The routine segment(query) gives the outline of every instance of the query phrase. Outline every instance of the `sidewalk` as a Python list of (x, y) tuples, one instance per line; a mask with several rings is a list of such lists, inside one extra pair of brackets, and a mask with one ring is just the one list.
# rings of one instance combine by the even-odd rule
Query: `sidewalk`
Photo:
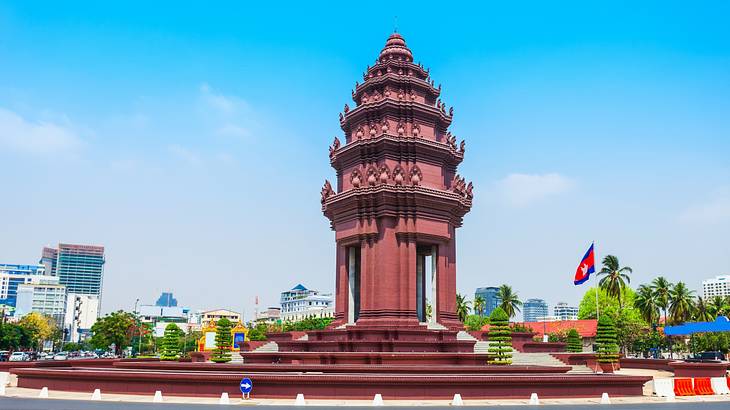
[[(464, 400), (464, 406), (486, 406), (529, 405), (529, 398), (521, 399)], [(372, 400), (335, 400), (309, 399), (305, 398), (307, 405), (328, 406), (372, 406)], [(387, 406), (450, 406), (450, 400), (390, 400), (386, 398), (383, 403)], [(230, 397), (230, 405), (294, 405), (295, 398), (287, 399), (260, 399), (242, 400), (237, 397)], [(163, 393), (163, 403), (203, 404), (218, 404), (218, 398), (208, 397), (194, 397), (168, 396)], [(102, 391), (102, 401), (109, 402), (152, 402), (153, 395), (136, 395), (106, 394)], [(540, 404), (547, 405), (575, 405), (600, 404), (600, 397), (594, 398), (558, 399), (540, 399)], [(629, 404), (666, 403), (667, 399), (648, 396), (640, 397), (610, 397), (611, 404)], [(48, 399), (83, 400), (90, 400), (92, 392), (85, 393), (54, 391), (50, 390)], [(27, 398), (38, 398), (40, 390), (12, 387), (6, 389), (6, 397)], [(675, 402), (730, 402), (730, 396), (694, 396), (692, 397), (677, 397)]]

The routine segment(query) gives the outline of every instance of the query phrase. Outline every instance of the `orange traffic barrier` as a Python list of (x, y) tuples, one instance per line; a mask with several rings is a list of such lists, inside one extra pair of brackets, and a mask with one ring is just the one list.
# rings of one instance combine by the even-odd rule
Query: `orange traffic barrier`
[(691, 378), (675, 378), (674, 383), (674, 391), (676, 396), (694, 396), (695, 392), (693, 387), (693, 383)]
[(714, 392), (712, 388), (710, 378), (705, 377), (701, 378), (694, 378), (694, 391), (696, 395), (714, 395)]

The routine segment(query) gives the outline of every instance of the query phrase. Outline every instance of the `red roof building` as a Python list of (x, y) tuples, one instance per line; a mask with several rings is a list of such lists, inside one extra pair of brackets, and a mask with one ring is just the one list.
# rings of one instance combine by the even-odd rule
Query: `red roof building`
[[(520, 323), (520, 325), (530, 328), (537, 336), (541, 338), (545, 332), (548, 334), (560, 333), (569, 331), (571, 329), (576, 329), (581, 337), (586, 338), (592, 338), (596, 336), (597, 328), (597, 319), (589, 319), (587, 320), (550, 321), (546, 322), (528, 322)], [(486, 325), (481, 329), (488, 332), (489, 326), (490, 325)]]

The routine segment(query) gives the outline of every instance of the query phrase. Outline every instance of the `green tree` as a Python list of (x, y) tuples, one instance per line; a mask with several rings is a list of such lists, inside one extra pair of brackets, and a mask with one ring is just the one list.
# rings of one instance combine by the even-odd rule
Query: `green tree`
[(712, 314), (708, 303), (705, 299), (700, 296), (698, 296), (695, 301), (692, 311), (693, 311), (693, 317), (695, 321), (706, 322), (713, 321), (715, 317)]
[(570, 329), (567, 334), (567, 351), (573, 353), (579, 353), (583, 351), (582, 339), (576, 329)]
[(474, 313), (480, 316), (483, 316), (486, 303), (483, 297), (477, 295), (474, 299), (473, 304), (474, 309)]
[(617, 298), (619, 305), (619, 309), (623, 309), (623, 302), (621, 297), (624, 290), (630, 282), (630, 278), (628, 274), (632, 273), (632, 268), (628, 267), (620, 267), (619, 261), (617, 257), (613, 255), (607, 255), (602, 262), (603, 266), (601, 270), (598, 274), (598, 277), (602, 277), (599, 282), (599, 286), (606, 291), (608, 295)]
[(216, 335), (215, 337), (216, 347), (213, 351), (211, 359), (213, 362), (220, 363), (225, 363), (231, 361), (231, 353), (232, 337), (231, 333), (232, 325), (228, 319), (222, 318), (217, 322)]
[(130, 343), (135, 325), (135, 317), (130, 313), (119, 310), (106, 315), (95, 322), (91, 329), (92, 335), (90, 343), (94, 348), (106, 350), (114, 343), (115, 348), (115, 354), (120, 355), (123, 349), (130, 345)]
[(607, 315), (602, 315), (598, 322), (596, 341), (598, 349), (597, 353), (598, 361), (601, 363), (616, 363), (618, 360), (618, 349), (616, 329), (613, 320)]
[(13, 323), (0, 323), (0, 350), (18, 350), (28, 348), (32, 345), (31, 337), (26, 328)]
[(510, 319), (514, 317), (518, 311), (520, 313), (520, 308), (523, 304), (519, 299), (518, 294), (513, 291), (512, 287), (504, 284), (499, 287), (497, 294), (497, 298), (501, 301), (500, 306)]
[(659, 319), (660, 309), (657, 296), (653, 289), (647, 285), (640, 285), (637, 290), (634, 300), (634, 307), (638, 309), (642, 317), (648, 324), (652, 325), (658, 323)]
[(693, 297), (694, 291), (691, 291), (683, 282), (679, 282), (673, 286), (670, 292), (670, 300), (669, 313), (672, 324), (680, 324), (686, 322), (692, 317), (693, 301)]
[(501, 307), (497, 307), (492, 312), (489, 319), (490, 323), (490, 327), (488, 335), (489, 344), (488, 353), (488, 364), (499, 365), (507, 365), (511, 364), (512, 353), (511, 338), (511, 329), (509, 325), (509, 316)]
[(468, 300), (462, 295), (457, 293), (456, 298), (456, 312), (458, 316), (460, 321), (463, 323), (466, 319), (471, 309), (470, 304), (472, 303)]
[(183, 332), (175, 323), (171, 323), (166, 326), (162, 343), (162, 351), (160, 355), (160, 360), (169, 361), (178, 360), (181, 354), (180, 347), (180, 337)]
[(663, 316), (665, 321), (669, 320), (668, 319), (667, 312), (669, 305), (670, 292), (673, 286), (666, 278), (661, 276), (654, 279), (651, 284), (651, 287), (655, 294), (657, 299), (657, 305), (662, 309), (664, 314)]
[(489, 324), (489, 318), (477, 315), (468, 315), (464, 323), (467, 330), (472, 331), (477, 331), (481, 330), (484, 325)]
[(728, 311), (728, 304), (725, 298), (721, 296), (715, 296), (709, 300), (708, 307), (708, 311), (712, 314), (713, 319), (719, 316), (725, 316)]

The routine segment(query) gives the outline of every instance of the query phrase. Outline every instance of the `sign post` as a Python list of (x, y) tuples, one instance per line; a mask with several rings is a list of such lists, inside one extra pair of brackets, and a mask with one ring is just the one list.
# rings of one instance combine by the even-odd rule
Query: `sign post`
[(243, 378), (241, 381), (239, 386), (243, 396), (243, 399), (250, 399), (250, 392), (251, 392), (253, 388), (253, 384), (250, 378)]

